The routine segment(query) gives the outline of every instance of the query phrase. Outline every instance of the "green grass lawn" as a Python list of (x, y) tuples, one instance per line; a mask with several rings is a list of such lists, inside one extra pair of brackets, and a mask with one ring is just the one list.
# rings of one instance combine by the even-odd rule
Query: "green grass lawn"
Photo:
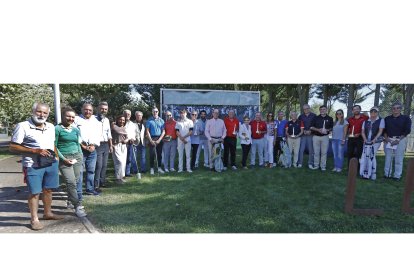
[[(379, 172), (377, 181), (357, 180), (355, 208), (384, 208), (384, 215), (380, 217), (356, 216), (344, 214), (347, 171), (340, 173), (313, 171), (309, 169), (257, 168), (247, 170), (229, 171), (221, 173), (213, 173), (203, 168), (191, 173), (169, 173), (159, 177), (144, 174), (142, 179), (129, 178), (125, 185), (110, 184), (100, 197), (86, 197), (84, 203), (90, 219), (102, 232), (121, 233), (336, 233), (387, 233), (414, 232), (414, 217), (400, 213), (404, 188), (404, 179), (400, 182), (382, 179), (384, 156), (378, 156)], [(114, 180), (112, 166), (108, 172), (109, 180)], [(332, 168), (332, 158), (329, 158), (328, 168)], [(238, 152), (237, 162), (242, 153)], [(407, 159), (404, 164), (406, 168)]]

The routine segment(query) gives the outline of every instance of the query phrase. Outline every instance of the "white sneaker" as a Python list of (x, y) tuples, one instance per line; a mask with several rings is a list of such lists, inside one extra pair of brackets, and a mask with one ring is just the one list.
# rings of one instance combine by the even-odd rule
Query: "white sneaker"
[(321, 171), (326, 171), (326, 168), (321, 168)]
[(158, 172), (162, 174), (164, 174), (164, 170), (162, 168), (158, 168)]
[(233, 171), (234, 170), (237, 170), (237, 167), (236, 166), (232, 166)]
[(199, 164), (197, 163), (195, 163), (195, 168), (198, 168), (199, 166)]
[(223, 171), (226, 171), (227, 169), (227, 167), (223, 167)]
[(204, 164), (205, 169), (206, 168), (210, 168), (209, 165), (210, 164)]
[(169, 173), (169, 170), (167, 169), (164, 170), (165, 173)]
[(75, 211), (75, 213), (77, 216), (78, 217), (83, 217), (87, 216), (86, 211), (85, 213), (84, 207), (80, 205), (80, 206), (77, 207)]
[(308, 167), (309, 169), (313, 169), (314, 168), (312, 164), (311, 166), (309, 163)]
[(152, 167), (150, 170), (150, 175), (154, 175), (154, 169)]
[(188, 173), (192, 173), (194, 171), (190, 170), (187, 170)]
[(175, 169), (174, 168), (170, 168), (170, 172), (175, 172)]
[(301, 168), (302, 168), (302, 164), (300, 164), (296, 167)]
[(315, 167), (311, 166), (313, 167), (308, 167), (313, 170), (318, 170), (319, 168), (320, 167)]
[(333, 172), (337, 172), (337, 168), (335, 168), (331, 171)]
[(292, 167), (297, 168), (297, 165), (295, 164), (292, 165), (294, 166)]
[(182, 170), (178, 170), (178, 173), (182, 173), (184, 171)]

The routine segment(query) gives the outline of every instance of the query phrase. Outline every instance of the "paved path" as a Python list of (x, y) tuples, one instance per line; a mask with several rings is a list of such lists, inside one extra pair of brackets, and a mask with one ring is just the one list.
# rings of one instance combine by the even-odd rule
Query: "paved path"
[[(65, 215), (65, 219), (57, 221), (49, 221), (41, 220), (45, 227), (39, 231), (33, 231), (30, 227), (30, 219), (29, 210), (27, 202), (28, 194), (27, 188), (23, 181), (23, 176), (21, 172), (21, 164), (18, 163), (21, 157), (13, 156), (0, 161), (0, 233), (99, 233), (86, 217), (81, 219), (75, 216), (73, 209), (66, 209), (66, 193), (59, 191), (53, 193), (52, 209), (55, 214)], [(39, 205), (39, 218), (42, 218), (42, 203), (40, 200)]]

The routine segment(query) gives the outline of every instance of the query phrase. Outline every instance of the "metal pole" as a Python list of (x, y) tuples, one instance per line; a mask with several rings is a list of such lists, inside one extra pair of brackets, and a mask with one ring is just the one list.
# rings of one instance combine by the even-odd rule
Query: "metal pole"
[(59, 85), (60, 84), (56, 83), (54, 85), (53, 83), (54, 96), (55, 114), (55, 118), (56, 124), (62, 123), (61, 122), (61, 117), (60, 96), (60, 92)]

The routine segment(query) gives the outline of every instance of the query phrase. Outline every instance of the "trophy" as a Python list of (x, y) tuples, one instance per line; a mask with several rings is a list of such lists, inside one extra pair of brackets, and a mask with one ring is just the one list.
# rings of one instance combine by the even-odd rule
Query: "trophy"
[(325, 124), (326, 120), (323, 121), (322, 134), (326, 134), (327, 132), (325, 126)]
[(197, 127), (197, 123), (196, 122), (194, 132), (194, 136), (197, 136), (198, 134), (197, 129), (198, 131)]
[(257, 122), (257, 128), (256, 133), (259, 134), (260, 133), (259, 130), (259, 122)]
[(236, 135), (236, 125), (234, 125), (234, 128), (233, 135)]
[(293, 125), (293, 129), (292, 127), (293, 130), (293, 133), (291, 137), (294, 138), (295, 138), (295, 129)]
[(351, 138), (355, 137), (354, 134), (354, 125), (352, 128), (352, 131), (350, 135), (348, 136)]

